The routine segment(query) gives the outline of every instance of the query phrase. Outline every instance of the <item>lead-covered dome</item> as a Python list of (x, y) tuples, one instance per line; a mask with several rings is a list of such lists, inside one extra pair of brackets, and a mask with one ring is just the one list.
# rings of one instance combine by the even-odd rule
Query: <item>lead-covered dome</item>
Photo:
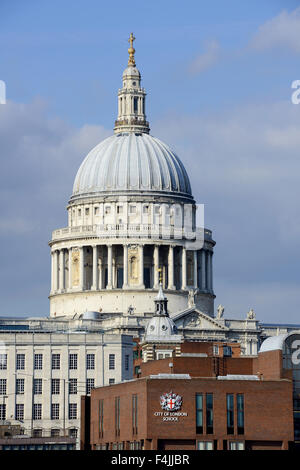
[(175, 153), (164, 143), (146, 133), (132, 133), (116, 134), (104, 140), (91, 150), (82, 163), (78, 171), (74, 182), (72, 199), (79, 197), (116, 193), (136, 192), (143, 193), (154, 192), (175, 193), (192, 199), (191, 188), (187, 173), (182, 163)]

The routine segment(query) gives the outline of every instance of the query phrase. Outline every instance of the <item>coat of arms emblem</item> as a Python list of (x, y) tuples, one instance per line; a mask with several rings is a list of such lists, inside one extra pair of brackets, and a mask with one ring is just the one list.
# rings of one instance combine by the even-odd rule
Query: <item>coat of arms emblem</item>
[(162, 408), (163, 409), (169, 411), (175, 411), (180, 409), (182, 405), (182, 397), (175, 393), (174, 394), (172, 391), (168, 393), (164, 393), (160, 398), (160, 404)]

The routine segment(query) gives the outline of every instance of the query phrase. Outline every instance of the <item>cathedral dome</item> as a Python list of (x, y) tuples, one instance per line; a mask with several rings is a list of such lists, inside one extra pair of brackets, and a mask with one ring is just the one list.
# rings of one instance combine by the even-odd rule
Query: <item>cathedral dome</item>
[(146, 338), (148, 339), (151, 337), (159, 338), (160, 337), (169, 337), (177, 334), (177, 329), (173, 320), (168, 317), (170, 316), (155, 315), (150, 321), (147, 326), (146, 331)]
[(113, 194), (124, 194), (156, 192), (161, 194), (162, 192), (168, 195), (171, 193), (192, 199), (191, 188), (187, 173), (182, 163), (175, 153), (164, 143), (146, 133), (137, 133), (131, 132), (116, 134), (104, 140), (91, 150), (82, 163), (78, 171), (74, 182), (72, 199), (96, 195)]
[(135, 67), (129, 66), (124, 70), (123, 75), (123, 79), (128, 78), (126, 77), (131, 77), (140, 79), (141, 76), (139, 70)]

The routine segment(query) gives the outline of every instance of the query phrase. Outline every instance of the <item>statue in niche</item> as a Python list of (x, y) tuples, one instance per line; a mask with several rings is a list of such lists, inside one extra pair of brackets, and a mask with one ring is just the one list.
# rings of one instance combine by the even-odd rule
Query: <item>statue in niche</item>
[(137, 258), (134, 256), (130, 258), (130, 275), (131, 279), (137, 280), (138, 278), (138, 273)]
[(74, 249), (72, 252), (72, 276), (71, 285), (75, 287), (77, 287), (79, 284), (79, 276), (80, 278), (79, 269), (79, 259), (80, 253), (79, 255), (79, 250)]

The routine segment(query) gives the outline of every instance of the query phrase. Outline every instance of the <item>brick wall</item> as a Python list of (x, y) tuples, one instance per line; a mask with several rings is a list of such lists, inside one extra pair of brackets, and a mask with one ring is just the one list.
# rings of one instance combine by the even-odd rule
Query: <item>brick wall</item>
[[(258, 381), (232, 380), (217, 380), (213, 378), (196, 378), (188, 380), (178, 379), (156, 379), (142, 378), (130, 382), (94, 389), (91, 395), (91, 440), (93, 446), (102, 443), (123, 442), (128, 443), (134, 440), (143, 440), (146, 448), (157, 448), (159, 442), (167, 441), (164, 445), (179, 449), (185, 440), (187, 447), (191, 446), (191, 441), (210, 439), (218, 442), (218, 448), (223, 448), (223, 440), (235, 439), (256, 442), (257, 446), (262, 445), (287, 448), (288, 442), (293, 440), (292, 382), (286, 380)], [(245, 408), (245, 435), (227, 435), (226, 418), (226, 393), (234, 393), (235, 405), (236, 410), (236, 395), (240, 393), (244, 394)], [(205, 425), (203, 435), (196, 435), (196, 422), (195, 399), (196, 393), (213, 393), (214, 419), (214, 434), (206, 434)], [(170, 390), (182, 396), (183, 403), (180, 411), (188, 414), (175, 422), (163, 421), (162, 417), (154, 414), (162, 411), (160, 404), (160, 396)], [(134, 435), (132, 429), (132, 394), (138, 395), (138, 433)], [(115, 435), (115, 397), (120, 397), (120, 436)], [(103, 438), (99, 438), (99, 399), (104, 399), (104, 433)], [(237, 418), (235, 412), (235, 432), (237, 432)], [(204, 424), (205, 422), (205, 407), (204, 409)]]

